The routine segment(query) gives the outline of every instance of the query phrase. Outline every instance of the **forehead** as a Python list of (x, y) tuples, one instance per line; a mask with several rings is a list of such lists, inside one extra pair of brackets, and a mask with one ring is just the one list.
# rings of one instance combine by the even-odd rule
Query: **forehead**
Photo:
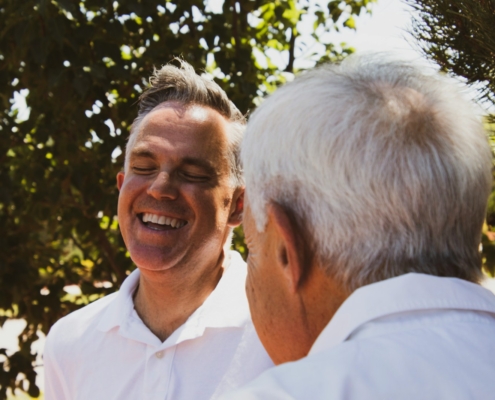
[(162, 151), (174, 151), (178, 157), (183, 154), (207, 157), (217, 157), (226, 153), (228, 146), (228, 131), (229, 123), (221, 114), (211, 108), (197, 105), (186, 106), (173, 102), (167, 102), (159, 105), (143, 118), (139, 125), (131, 152), (131, 156), (144, 149), (158, 153)]

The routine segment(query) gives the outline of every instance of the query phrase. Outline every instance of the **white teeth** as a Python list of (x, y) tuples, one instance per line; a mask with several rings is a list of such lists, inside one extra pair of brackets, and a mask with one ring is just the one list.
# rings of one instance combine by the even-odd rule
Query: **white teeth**
[(155, 215), (157, 214), (144, 213), (142, 216), (142, 220), (144, 223), (151, 222), (155, 224), (163, 225), (167, 225), (171, 226), (175, 228), (180, 228), (185, 225), (185, 221), (183, 222), (182, 222), (177, 219), (161, 216)]

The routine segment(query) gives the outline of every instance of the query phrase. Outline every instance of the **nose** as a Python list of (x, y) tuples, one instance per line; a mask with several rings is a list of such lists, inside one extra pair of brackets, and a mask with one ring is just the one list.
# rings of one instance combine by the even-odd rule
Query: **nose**
[(178, 195), (178, 190), (168, 173), (162, 170), (153, 180), (147, 190), (147, 194), (158, 200), (167, 199), (176, 199)]

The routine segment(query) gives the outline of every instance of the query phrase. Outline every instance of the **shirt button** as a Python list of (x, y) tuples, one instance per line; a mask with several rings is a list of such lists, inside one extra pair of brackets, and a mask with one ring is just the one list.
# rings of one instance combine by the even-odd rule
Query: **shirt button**
[(158, 351), (160, 352), (155, 353), (156, 358), (160, 359), (163, 358), (164, 354), (164, 352), (162, 351)]

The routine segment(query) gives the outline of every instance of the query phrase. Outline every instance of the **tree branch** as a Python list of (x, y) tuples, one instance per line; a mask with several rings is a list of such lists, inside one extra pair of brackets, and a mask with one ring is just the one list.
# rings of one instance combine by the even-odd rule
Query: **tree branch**
[(236, 58), (238, 59), (240, 51), (240, 42), (238, 28), (238, 16), (236, 8), (236, 0), (231, 0), (233, 16), (232, 19), (232, 30), (235, 43), (235, 48)]
[(289, 61), (285, 71), (293, 73), (293, 70), (295, 58), (294, 54), (295, 52), (295, 41), (296, 37), (295, 28), (291, 28), (291, 35), (289, 43)]

